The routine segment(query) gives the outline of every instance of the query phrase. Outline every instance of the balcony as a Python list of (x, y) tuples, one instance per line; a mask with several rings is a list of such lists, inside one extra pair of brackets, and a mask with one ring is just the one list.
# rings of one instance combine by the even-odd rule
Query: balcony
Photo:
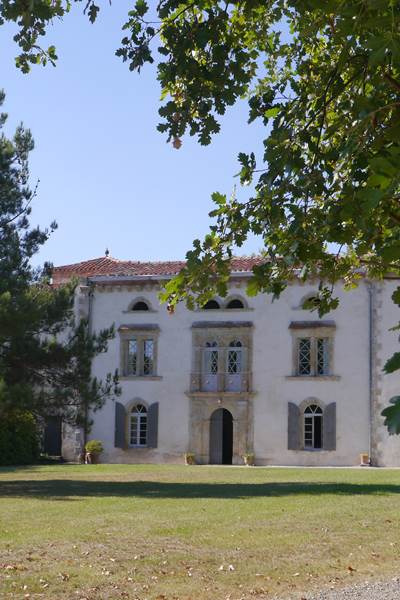
[(214, 393), (246, 393), (251, 391), (251, 373), (247, 371), (246, 372), (236, 373), (223, 372), (213, 373), (192, 372), (190, 382), (190, 392), (197, 392), (213, 394)]

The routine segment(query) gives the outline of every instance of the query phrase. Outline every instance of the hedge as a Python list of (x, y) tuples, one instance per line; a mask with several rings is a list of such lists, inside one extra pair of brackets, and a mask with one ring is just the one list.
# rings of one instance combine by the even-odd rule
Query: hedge
[(32, 414), (26, 411), (14, 411), (11, 413), (0, 415), (0, 465), (11, 465), (30, 464), (36, 461), (39, 456), (39, 443), (37, 425), (35, 420)]

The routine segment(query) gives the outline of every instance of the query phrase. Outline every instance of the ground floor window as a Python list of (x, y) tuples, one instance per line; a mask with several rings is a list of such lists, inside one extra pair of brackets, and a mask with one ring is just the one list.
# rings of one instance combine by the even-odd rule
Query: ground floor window
[(323, 412), (321, 408), (315, 404), (307, 406), (304, 412), (304, 447), (310, 449), (321, 449), (322, 447)]
[(148, 427), (147, 410), (145, 406), (141, 404), (137, 404), (132, 408), (130, 416), (130, 446), (147, 446), (147, 431)]

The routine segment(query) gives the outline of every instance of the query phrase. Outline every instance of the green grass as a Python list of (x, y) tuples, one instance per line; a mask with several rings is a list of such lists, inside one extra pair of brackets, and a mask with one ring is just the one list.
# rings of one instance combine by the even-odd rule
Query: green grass
[(354, 581), (398, 575), (400, 564), (400, 470), (239, 468), (132, 465), (58, 465), (26, 468), (0, 468), (0, 598), (98, 599), (117, 598), (172, 600), (187, 599), (233, 600), (271, 597), (306, 598), (309, 592), (329, 586), (344, 586)]

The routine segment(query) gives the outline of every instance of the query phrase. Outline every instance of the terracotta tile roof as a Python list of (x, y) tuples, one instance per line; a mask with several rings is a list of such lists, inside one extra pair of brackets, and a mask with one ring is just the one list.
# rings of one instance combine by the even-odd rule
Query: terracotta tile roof
[[(177, 274), (185, 265), (185, 261), (144, 262), (119, 260), (108, 256), (106, 256), (69, 265), (58, 266), (53, 268), (53, 281), (55, 284), (64, 282), (73, 277), (77, 277), (114, 276), (172, 276)], [(262, 264), (264, 260), (260, 257), (236, 257), (232, 259), (232, 272), (250, 272), (255, 265)]]

